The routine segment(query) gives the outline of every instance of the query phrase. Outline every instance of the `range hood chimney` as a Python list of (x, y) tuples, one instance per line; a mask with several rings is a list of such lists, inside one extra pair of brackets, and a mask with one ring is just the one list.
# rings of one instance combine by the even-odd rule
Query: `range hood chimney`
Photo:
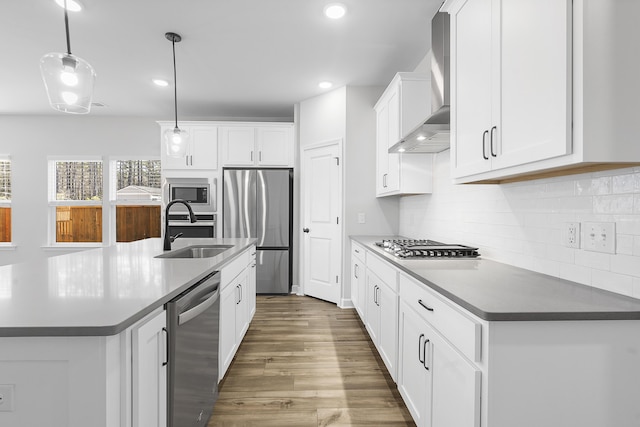
[(449, 96), (450, 78), (450, 18), (447, 12), (438, 12), (433, 18), (431, 23), (432, 35), (431, 91), (431, 108), (432, 114), (397, 143), (388, 149), (390, 153), (437, 153), (449, 148), (450, 112), (450, 100)]

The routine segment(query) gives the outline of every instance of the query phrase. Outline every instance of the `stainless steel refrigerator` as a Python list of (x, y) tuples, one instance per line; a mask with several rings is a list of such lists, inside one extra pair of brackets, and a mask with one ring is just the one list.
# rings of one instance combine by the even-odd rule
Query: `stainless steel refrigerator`
[(267, 169), (251, 168), (246, 169), (236, 168), (225, 168), (223, 172), (223, 237), (240, 238), (258, 238), (256, 259), (257, 265), (257, 294), (288, 294), (291, 290), (292, 253), (292, 228), (293, 212), (292, 208), (293, 186), (293, 170), (289, 168), (271, 168)]

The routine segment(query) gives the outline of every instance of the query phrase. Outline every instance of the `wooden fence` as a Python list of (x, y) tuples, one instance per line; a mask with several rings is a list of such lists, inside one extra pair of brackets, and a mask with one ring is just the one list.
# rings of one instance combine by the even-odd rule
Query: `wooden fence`
[[(69, 207), (56, 207), (56, 242), (102, 242), (102, 208), (98, 206), (73, 206)], [(121, 242), (129, 242), (142, 239), (161, 236), (161, 223), (160, 206), (116, 206), (116, 241)]]
[(2, 207), (4, 208), (0, 208), (0, 242), (11, 242), (11, 208), (6, 208)]
[(56, 242), (102, 242), (102, 206), (58, 206), (56, 209)]
[(128, 242), (153, 237), (161, 237), (161, 206), (117, 206), (116, 211), (116, 240), (119, 242)]

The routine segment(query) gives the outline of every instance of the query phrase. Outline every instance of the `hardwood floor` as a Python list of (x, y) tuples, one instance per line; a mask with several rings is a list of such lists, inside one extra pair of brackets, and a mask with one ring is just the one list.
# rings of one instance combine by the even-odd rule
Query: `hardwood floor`
[(354, 309), (341, 309), (334, 305), (311, 297), (292, 296), (258, 296), (256, 313), (249, 330), (220, 386), (220, 394), (208, 426), (312, 427), (323, 426), (415, 426), (392, 380)]

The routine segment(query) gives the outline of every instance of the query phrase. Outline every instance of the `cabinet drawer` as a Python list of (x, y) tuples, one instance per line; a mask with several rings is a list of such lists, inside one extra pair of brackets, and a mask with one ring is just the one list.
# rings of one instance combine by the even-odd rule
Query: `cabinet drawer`
[(361, 261), (365, 261), (365, 250), (363, 246), (358, 243), (352, 240), (351, 245), (351, 254), (357, 258)]
[(253, 253), (250, 248), (242, 253), (230, 263), (222, 267), (221, 274), (221, 289), (223, 289), (249, 265), (251, 258), (251, 253)]
[(477, 362), (481, 361), (481, 333), (482, 325), (460, 311), (450, 302), (430, 289), (404, 274), (400, 274), (400, 294), (403, 301), (418, 312), (423, 319), (427, 321), (462, 353), (472, 361)]
[(366, 268), (371, 271), (390, 287), (396, 294), (398, 291), (397, 269), (391, 266), (388, 262), (381, 259), (370, 252), (366, 252)]

